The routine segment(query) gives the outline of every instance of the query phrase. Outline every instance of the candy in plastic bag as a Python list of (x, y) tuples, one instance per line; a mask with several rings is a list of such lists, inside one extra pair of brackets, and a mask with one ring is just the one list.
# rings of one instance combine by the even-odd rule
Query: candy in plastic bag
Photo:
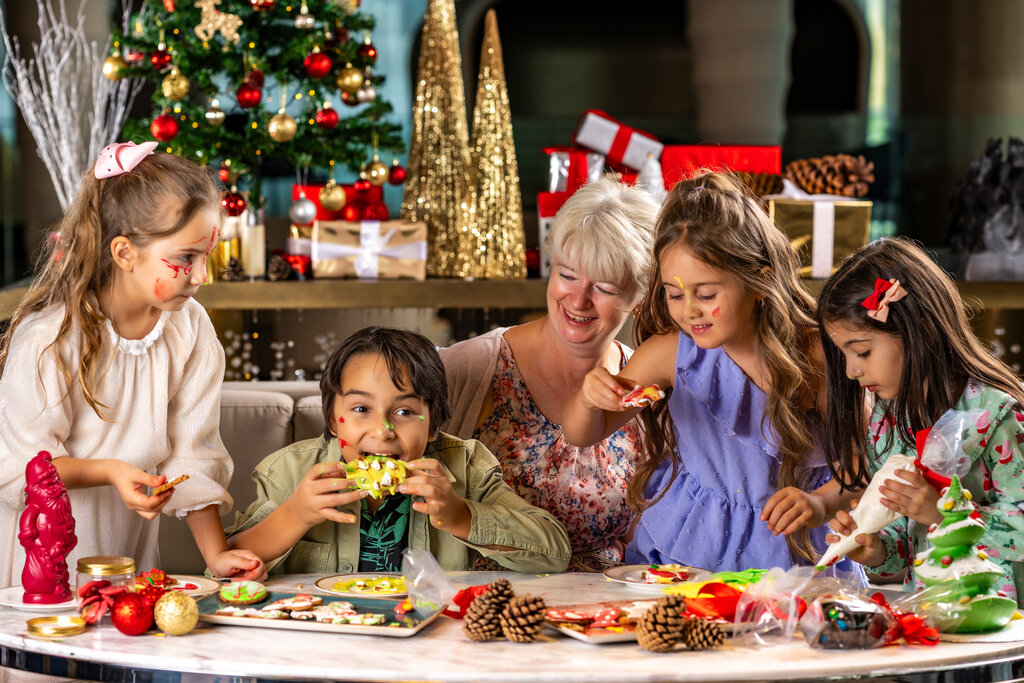
[(876, 603), (859, 597), (835, 595), (822, 597), (814, 601), (800, 621), (800, 627), (806, 641), (811, 647), (826, 649), (867, 649), (887, 645), (890, 641), (890, 636), (896, 625), (896, 619), (886, 610)]

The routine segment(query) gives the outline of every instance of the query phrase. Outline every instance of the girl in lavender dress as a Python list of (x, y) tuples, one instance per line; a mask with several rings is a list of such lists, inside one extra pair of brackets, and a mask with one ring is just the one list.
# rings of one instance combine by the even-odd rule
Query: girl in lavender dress
[[(630, 502), (643, 511), (626, 555), (626, 562), (687, 564), (715, 571), (811, 564), (825, 547), (826, 521), (853, 496), (841, 493), (814, 443), (820, 432), (824, 377), (813, 300), (799, 284), (797, 259), (786, 237), (774, 227), (764, 212), (731, 176), (710, 172), (675, 185), (657, 220), (652, 275), (633, 330), (639, 346), (618, 375), (600, 366), (589, 373), (566, 408), (563, 428), (567, 441), (582, 445), (596, 442), (642, 412), (647, 429), (647, 454), (630, 486)], [(669, 396), (648, 408), (624, 407), (622, 398), (636, 386), (658, 384)]]

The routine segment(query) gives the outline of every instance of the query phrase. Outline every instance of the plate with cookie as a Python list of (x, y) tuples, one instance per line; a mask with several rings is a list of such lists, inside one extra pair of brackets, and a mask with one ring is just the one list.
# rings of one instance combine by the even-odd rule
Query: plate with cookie
[(155, 585), (168, 590), (176, 590), (195, 598), (200, 598), (218, 590), (222, 584), (214, 580), (203, 576), (178, 574), (168, 574), (156, 568), (136, 574), (136, 590), (149, 585)]
[(434, 620), (441, 611), (423, 612), (415, 610), (408, 601), (399, 599), (385, 599), (349, 598), (269, 591), (260, 582), (242, 581), (222, 586), (218, 592), (198, 600), (199, 619), (208, 623), (252, 627), (402, 637), (412, 636)]
[(402, 574), (388, 573), (355, 573), (329, 576), (318, 579), (314, 584), (319, 590), (335, 595), (346, 597), (372, 598), (376, 597), (397, 598), (405, 597), (408, 592), (405, 578)]
[(604, 571), (604, 576), (609, 580), (625, 584), (632, 588), (653, 592), (659, 592), (668, 586), (689, 581), (706, 581), (712, 576), (710, 571), (680, 564), (637, 564), (614, 567)]
[(637, 620), (658, 601), (653, 598), (648, 600), (623, 600), (556, 606), (548, 608), (545, 613), (545, 621), (548, 626), (569, 637), (593, 644), (613, 643), (635, 641)]

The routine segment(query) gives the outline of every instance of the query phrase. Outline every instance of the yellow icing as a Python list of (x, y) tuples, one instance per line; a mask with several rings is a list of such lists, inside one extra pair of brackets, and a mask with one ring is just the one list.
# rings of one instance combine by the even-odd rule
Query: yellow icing
[(379, 499), (383, 497), (385, 492), (392, 494), (396, 492), (398, 486), (408, 475), (409, 469), (405, 462), (384, 456), (368, 456), (363, 459), (347, 463), (345, 467), (347, 479), (356, 483), (356, 488), (368, 491), (371, 497)]
[(379, 576), (340, 581), (334, 584), (333, 589), (337, 592), (367, 594), (394, 594), (407, 592), (405, 577)]

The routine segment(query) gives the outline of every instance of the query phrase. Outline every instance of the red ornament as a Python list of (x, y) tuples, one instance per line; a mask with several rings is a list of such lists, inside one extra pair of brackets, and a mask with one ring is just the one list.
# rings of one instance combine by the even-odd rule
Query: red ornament
[(268, 11), (273, 9), (275, 5), (276, 0), (250, 0), (250, 4), (252, 8), (256, 11)]
[(112, 622), (118, 630), (127, 635), (140, 635), (149, 629), (153, 623), (153, 609), (145, 603), (142, 596), (136, 593), (128, 592), (118, 597), (115, 601), (110, 614)]
[(135, 593), (141, 597), (145, 606), (151, 611), (158, 600), (167, 590), (161, 586), (153, 584), (154, 585), (147, 585), (137, 589)]
[(364, 193), (369, 191), (372, 186), (371, 182), (365, 178), (358, 178), (353, 184), (354, 190), (358, 193)]
[(389, 211), (386, 205), (382, 202), (368, 204), (363, 210), (362, 215), (362, 220), (386, 221), (389, 217)]
[(353, 204), (347, 204), (343, 210), (343, 220), (351, 222), (355, 222), (361, 219), (362, 212), (360, 208)]
[(358, 99), (355, 94), (351, 94), (345, 91), (341, 91), (341, 99), (343, 103), (349, 106), (357, 106), (362, 103)]
[(538, 248), (531, 248), (526, 250), (525, 255), (525, 263), (528, 273), (534, 273), (539, 274), (540, 266), (540, 252)]
[(152, 65), (157, 71), (161, 71), (170, 65), (172, 58), (169, 52), (163, 49), (159, 49), (150, 54), (150, 61)]
[(134, 49), (126, 49), (123, 53), (123, 58), (130, 66), (134, 66), (145, 59), (145, 55), (141, 51)]
[(332, 65), (330, 58), (325, 53), (316, 51), (306, 56), (303, 63), (307, 75), (311, 78), (318, 79), (323, 77), (330, 72)]
[(178, 133), (179, 129), (178, 123), (174, 116), (167, 114), (162, 114), (153, 119), (150, 128), (151, 132), (155, 139), (162, 142), (168, 142), (174, 139)]
[(221, 199), (220, 203), (226, 214), (233, 217), (239, 215), (245, 210), (247, 205), (244, 197), (233, 190), (224, 194)]
[(339, 123), (339, 116), (336, 110), (325, 104), (324, 108), (318, 110), (315, 116), (316, 123), (323, 128), (328, 129), (334, 128)]
[(175, 12), (175, 0), (163, 0), (163, 5), (166, 11), (171, 12)]
[(388, 182), (393, 185), (400, 185), (405, 182), (407, 175), (406, 171), (396, 160), (389, 170)]
[(369, 65), (374, 65), (377, 59), (378, 52), (375, 46), (367, 40), (357, 48), (357, 55), (367, 61)]
[(226, 166), (221, 166), (218, 170), (217, 174), (220, 181), (226, 184), (226, 183), (230, 182), (230, 169)]
[(298, 274), (300, 278), (305, 278), (311, 276), (311, 257), (308, 255), (286, 254), (284, 257), (291, 266), (294, 271)]
[(243, 82), (258, 89), (262, 89), (265, 83), (265, 75), (263, 71), (259, 69), (251, 69), (246, 75), (243, 80)]
[(252, 108), (258, 106), (262, 98), (262, 94), (261, 90), (247, 83), (243, 83), (238, 89), (236, 94), (236, 98), (239, 106), (243, 108)]

